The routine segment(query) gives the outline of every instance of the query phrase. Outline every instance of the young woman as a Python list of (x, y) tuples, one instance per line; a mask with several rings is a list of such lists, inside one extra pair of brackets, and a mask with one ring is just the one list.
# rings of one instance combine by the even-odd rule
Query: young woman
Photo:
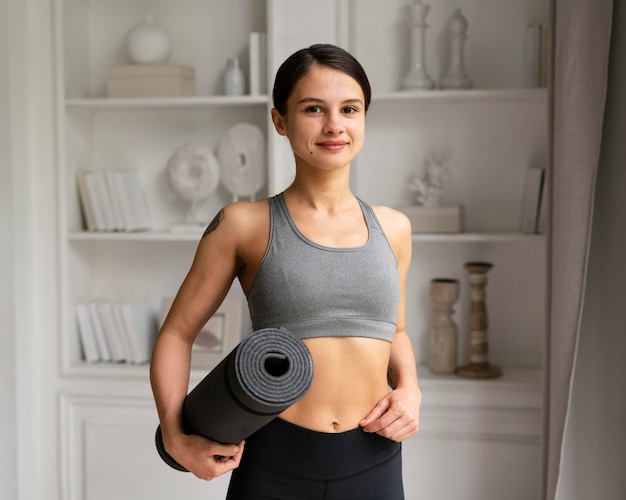
[[(314, 45), (291, 55), (278, 70), (273, 91), (272, 119), (277, 133), (288, 138), (295, 157), (296, 173), (293, 183), (280, 195), (257, 202), (233, 203), (220, 210), (200, 241), (193, 264), (179, 291), (155, 345), (151, 367), (151, 380), (166, 449), (176, 460), (199, 478), (210, 479), (233, 470), (228, 499), (354, 499), (402, 500), (401, 442), (418, 431), (420, 396), (412, 347), (405, 328), (405, 285), (412, 249), (410, 222), (404, 215), (387, 207), (368, 205), (355, 197), (349, 187), (350, 164), (362, 148), (371, 91), (364, 69), (349, 53), (333, 45)], [(283, 326), (304, 341), (314, 358), (313, 385), (305, 397), (244, 442), (224, 445), (193, 435), (185, 435), (181, 426), (181, 411), (188, 385), (191, 347), (198, 331), (218, 308), (236, 277), (248, 300), (253, 329)]]

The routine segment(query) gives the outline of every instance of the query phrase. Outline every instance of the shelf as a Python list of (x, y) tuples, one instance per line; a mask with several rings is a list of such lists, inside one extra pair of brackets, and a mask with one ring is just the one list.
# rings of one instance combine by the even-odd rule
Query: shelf
[(100, 98), (78, 99), (66, 99), (65, 104), (68, 109), (91, 109), (95, 110), (132, 109), (168, 109), (226, 107), (267, 105), (268, 101), (268, 97), (264, 95), (258, 96), (245, 95), (243, 96), (220, 96), (213, 96), (167, 97), (159, 98)]
[(149, 376), (149, 364), (138, 364), (140, 365), (125, 363), (89, 363), (81, 361), (67, 368), (66, 375), (81, 378), (99, 378), (110, 379), (110, 378), (130, 380), (147, 379)]
[(513, 101), (536, 100), (547, 98), (547, 88), (522, 88), (520, 89), (480, 89), (458, 90), (412, 90), (389, 92), (372, 95), (372, 102), (407, 101), (442, 102), (451, 102), (470, 101), (475, 102), (504, 101)]
[(204, 228), (196, 232), (192, 232), (180, 233), (165, 231), (121, 232), (88, 232), (84, 231), (78, 232), (73, 232), (69, 234), (69, 241), (112, 241), (125, 242), (138, 241), (156, 242), (179, 241), (185, 241), (198, 242), (204, 232)]
[(426, 365), (418, 365), (418, 375), (421, 391), (427, 395), (430, 404), (437, 406), (473, 406), (482, 407), (505, 406), (512, 408), (539, 409), (541, 406), (542, 372), (541, 368), (522, 368), (502, 367), (503, 376), (497, 378), (487, 379), (475, 379), (463, 378), (453, 374), (447, 375), (434, 375)]
[[(149, 379), (150, 364), (112, 363), (89, 363), (82, 361), (74, 364), (67, 369), (66, 374), (73, 377), (82, 378), (108, 379), (131, 380), (145, 380)], [(205, 370), (196, 368), (190, 370), (190, 386), (193, 387), (209, 372), (211, 368)]]
[[(219, 96), (210, 96), (170, 97), (154, 98), (73, 98), (65, 100), (66, 108), (71, 109), (178, 109), (182, 108), (247, 106), (268, 105), (269, 97), (265, 95), (255, 96), (248, 95), (240, 96)], [(444, 102), (457, 102), (462, 101), (483, 102), (504, 100), (509, 101), (532, 100), (543, 99), (547, 98), (547, 90), (543, 88), (528, 88), (526, 89), (485, 89), (417, 91), (412, 90), (381, 93), (373, 95), (372, 102), (407, 101)]]
[(514, 385), (518, 386), (539, 387), (541, 383), (541, 369), (535, 368), (519, 368), (507, 367), (503, 368), (503, 376), (489, 379), (477, 379), (465, 378), (452, 374), (439, 375), (434, 373), (424, 364), (417, 365), (419, 379), (422, 384), (427, 384), (434, 388), (439, 384), (443, 384), (447, 385), (454, 384), (466, 384), (466, 386), (474, 384), (487, 383), (493, 386), (497, 386), (501, 387)]
[(465, 242), (502, 242), (544, 240), (546, 235), (540, 234), (508, 233), (491, 233), (485, 232), (483, 233), (450, 233), (446, 234), (416, 233), (412, 235), (413, 242), (456, 242), (460, 243)]
[[(158, 242), (177, 241), (188, 241), (197, 242), (203, 234), (202, 229), (197, 233), (177, 233), (162, 231), (128, 232), (89, 232), (83, 231), (69, 233), (69, 241), (117, 241), (121, 242), (142, 241)], [(486, 233), (467, 233), (431, 234), (424, 233), (412, 235), (412, 242), (434, 242), (438, 243), (445, 242), (455, 243), (474, 242), (503, 242), (545, 240), (545, 235), (537, 234), (507, 233)]]
[[(426, 365), (419, 364), (417, 368), (421, 391), (431, 393), (431, 399), (438, 393), (437, 399), (446, 398), (446, 392), (456, 392), (470, 396), (477, 391), (488, 391), (494, 394), (502, 393), (501, 397), (508, 401), (506, 394), (510, 391), (529, 391), (529, 395), (534, 394), (539, 398), (541, 387), (541, 369), (535, 368), (515, 368), (503, 367), (503, 377), (482, 380), (462, 378), (455, 375), (437, 375), (432, 373)], [(149, 364), (111, 363), (89, 363), (81, 361), (68, 368), (67, 374), (72, 376), (83, 377), (129, 379), (147, 379), (149, 375)], [(192, 385), (196, 384), (210, 371), (211, 367), (205, 370), (193, 368), (190, 373), (190, 378)], [(534, 406), (535, 403), (525, 402), (524, 404)], [(511, 399), (510, 404), (515, 405), (515, 400)], [(468, 404), (473, 403), (469, 399)], [(512, 399), (515, 394), (511, 394)]]

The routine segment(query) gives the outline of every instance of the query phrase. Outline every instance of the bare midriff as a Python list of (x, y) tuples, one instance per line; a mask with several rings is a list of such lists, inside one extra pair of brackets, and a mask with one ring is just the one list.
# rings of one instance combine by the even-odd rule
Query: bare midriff
[(356, 429), (360, 422), (388, 392), (387, 371), (391, 344), (386, 341), (368, 338), (350, 337), (323, 337), (303, 340), (311, 352), (314, 364), (314, 376), (311, 388), (304, 398), (284, 411), (280, 416), (283, 420), (314, 431), (335, 433)]

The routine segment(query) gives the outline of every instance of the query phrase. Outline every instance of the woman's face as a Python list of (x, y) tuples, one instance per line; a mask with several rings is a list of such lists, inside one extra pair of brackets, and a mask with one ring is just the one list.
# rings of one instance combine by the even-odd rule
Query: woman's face
[(323, 169), (336, 169), (348, 165), (362, 148), (365, 130), (365, 107), (363, 91), (357, 81), (344, 72), (322, 65), (314, 64), (306, 75), (299, 80), (287, 102), (287, 114), (281, 117), (276, 110), (272, 110), (272, 117), (278, 133), (288, 137), (299, 165), (308, 165)]

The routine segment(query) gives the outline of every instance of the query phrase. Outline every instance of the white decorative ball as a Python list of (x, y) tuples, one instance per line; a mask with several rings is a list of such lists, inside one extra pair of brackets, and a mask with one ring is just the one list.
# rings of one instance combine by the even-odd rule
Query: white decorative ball
[(172, 45), (172, 40), (168, 32), (154, 21), (153, 15), (148, 14), (143, 21), (131, 29), (127, 36), (126, 46), (128, 55), (131, 61), (136, 64), (159, 64), (166, 63), (171, 55)]

